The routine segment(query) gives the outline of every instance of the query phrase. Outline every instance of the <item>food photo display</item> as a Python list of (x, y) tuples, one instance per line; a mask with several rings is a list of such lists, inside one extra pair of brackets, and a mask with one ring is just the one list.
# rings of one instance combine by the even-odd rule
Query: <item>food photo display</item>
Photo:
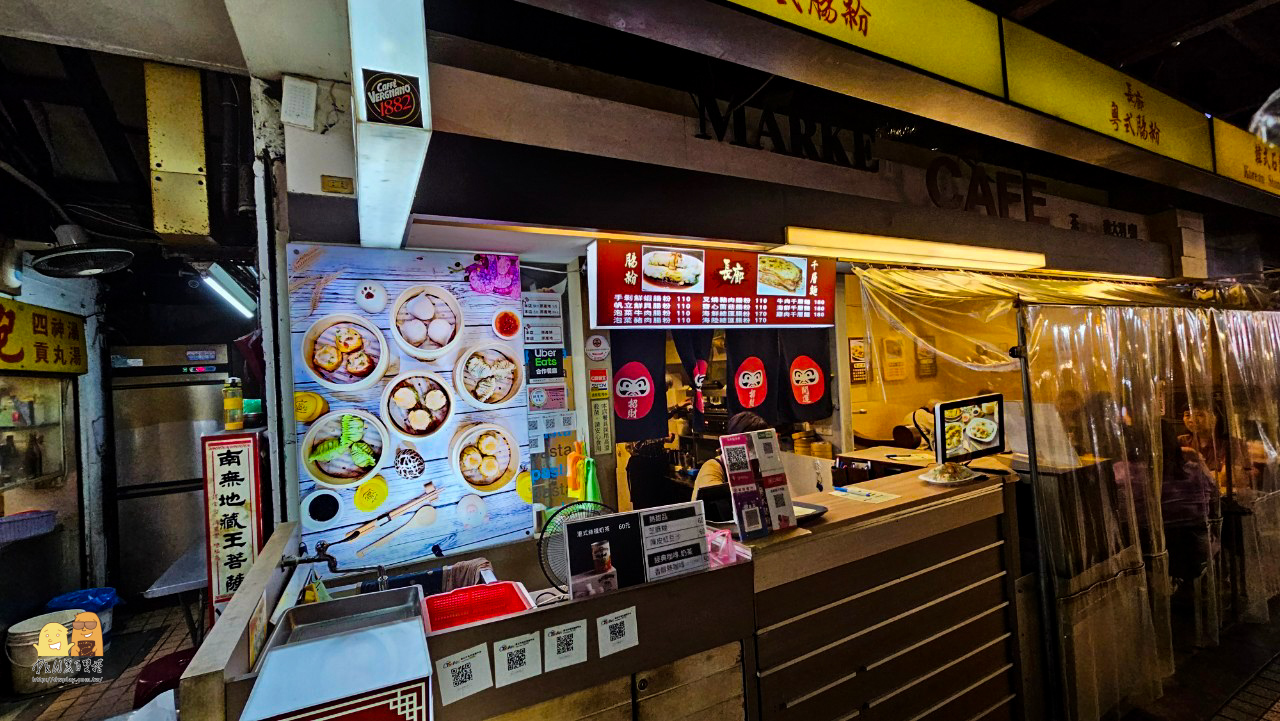
[(341, 568), (379, 564), (389, 566), (521, 540), (532, 533), (527, 412), (518, 257), (508, 255), (392, 250), (293, 244), (288, 246), (290, 315), (296, 399), (307, 406), (297, 422), (300, 505), (304, 540), (311, 549), (324, 540)]

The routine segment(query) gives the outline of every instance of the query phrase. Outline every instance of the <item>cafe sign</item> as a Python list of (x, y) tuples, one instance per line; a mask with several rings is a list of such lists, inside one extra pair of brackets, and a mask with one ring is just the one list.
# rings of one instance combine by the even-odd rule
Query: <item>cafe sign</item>
[(88, 371), (85, 338), (85, 319), (75, 315), (4, 299), (0, 303), (0, 370), (80, 374)]
[(588, 247), (588, 266), (590, 274), (590, 319), (592, 328), (699, 328), (828, 327), (834, 325), (835, 259), (722, 249), (598, 240)]

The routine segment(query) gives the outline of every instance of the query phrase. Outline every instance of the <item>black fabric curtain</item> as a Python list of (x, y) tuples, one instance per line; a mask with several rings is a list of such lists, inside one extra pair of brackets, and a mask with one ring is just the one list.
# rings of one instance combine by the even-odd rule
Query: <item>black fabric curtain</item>
[(830, 330), (826, 328), (809, 329), (783, 329), (778, 331), (779, 346), (781, 358), (779, 365), (779, 413), (783, 421), (798, 422), (824, 420), (833, 414), (832, 390), (834, 381), (831, 372)]
[(729, 330), (725, 331), (729, 390), (726, 394), (730, 416), (742, 411), (751, 411), (757, 413), (773, 426), (779, 422), (778, 403), (779, 394), (778, 381), (781, 363), (778, 348), (778, 331), (771, 329), (747, 330)]
[(666, 330), (620, 330), (612, 333), (613, 397), (616, 438), (618, 443), (665, 437), (668, 435), (665, 373)]
[(693, 330), (675, 330), (671, 332), (673, 342), (684, 369), (691, 382), (693, 390), (692, 426), (693, 432), (701, 432), (704, 427), (704, 400), (702, 386), (708, 374), (714, 331), (709, 329), (697, 329)]

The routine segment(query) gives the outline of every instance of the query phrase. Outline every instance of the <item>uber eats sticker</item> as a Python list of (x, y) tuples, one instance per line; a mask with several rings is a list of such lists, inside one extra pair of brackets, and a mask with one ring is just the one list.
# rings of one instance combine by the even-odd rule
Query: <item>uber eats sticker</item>
[(423, 128), (423, 114), (421, 92), (418, 78), (413, 76), (363, 69), (363, 87), (367, 121), (372, 122)]

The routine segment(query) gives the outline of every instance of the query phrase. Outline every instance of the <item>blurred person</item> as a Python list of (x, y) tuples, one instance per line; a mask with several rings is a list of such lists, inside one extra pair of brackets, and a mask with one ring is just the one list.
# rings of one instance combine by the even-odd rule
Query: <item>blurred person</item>
[(1211, 538), (1210, 519), (1218, 514), (1219, 494), (1218, 485), (1199, 452), (1184, 445), (1182, 439), (1188, 436), (1175, 436), (1175, 431), (1165, 424), (1162, 428), (1162, 479), (1160, 505), (1171, 578), (1181, 583), (1192, 581), (1199, 577), (1207, 567), (1216, 549), (1217, 539)]

